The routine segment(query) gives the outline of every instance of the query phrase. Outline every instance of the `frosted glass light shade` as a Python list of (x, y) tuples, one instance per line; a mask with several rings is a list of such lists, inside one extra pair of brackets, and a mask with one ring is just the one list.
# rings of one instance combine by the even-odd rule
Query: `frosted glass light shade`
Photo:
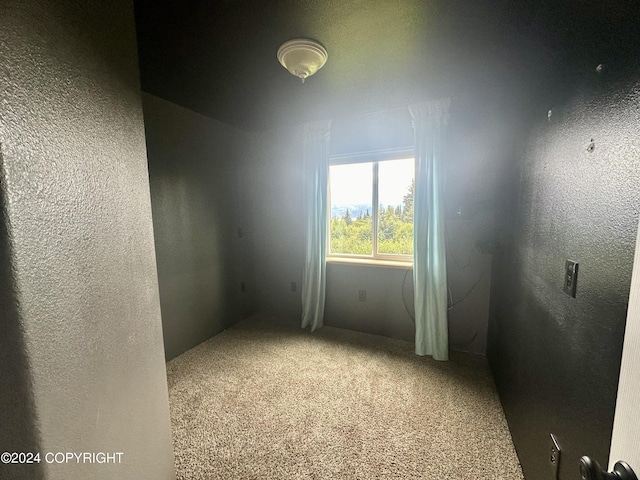
[(301, 78), (303, 83), (306, 78), (314, 74), (326, 63), (328, 56), (327, 52), (323, 46), (316, 42), (306, 39), (294, 39), (284, 43), (278, 48), (277, 57), (281, 65), (287, 69), (292, 74)]

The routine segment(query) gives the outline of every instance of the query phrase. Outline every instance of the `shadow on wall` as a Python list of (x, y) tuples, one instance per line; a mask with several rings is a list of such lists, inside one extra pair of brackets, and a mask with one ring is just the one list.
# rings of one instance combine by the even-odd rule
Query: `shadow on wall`
[[(142, 95), (145, 123), (151, 200), (166, 359), (171, 359), (223, 330), (250, 313), (253, 287), (250, 258), (251, 245), (250, 230), (242, 234), (243, 218), (241, 179), (239, 173), (245, 159), (251, 155), (249, 136), (240, 131), (149, 94)], [(241, 282), (246, 282), (246, 291), (241, 290)]]
[[(30, 371), (15, 285), (11, 258), (12, 249), (8, 221), (3, 159), (0, 151), (0, 311), (2, 312), (0, 342), (0, 424), (2, 429), (0, 441), (0, 452), (40, 452), (40, 442), (35, 409)], [(6, 464), (0, 461), (0, 478), (25, 479), (44, 479), (44, 473), (40, 463), (28, 464)]]

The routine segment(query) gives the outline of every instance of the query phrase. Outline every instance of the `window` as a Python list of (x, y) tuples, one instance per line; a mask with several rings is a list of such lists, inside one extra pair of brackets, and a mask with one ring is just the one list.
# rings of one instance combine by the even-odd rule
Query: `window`
[(330, 207), (328, 231), (328, 257), (347, 257), (378, 260), (412, 261), (413, 249), (413, 210), (414, 164), (413, 152), (382, 152), (346, 157), (332, 157), (329, 172), (329, 191)]

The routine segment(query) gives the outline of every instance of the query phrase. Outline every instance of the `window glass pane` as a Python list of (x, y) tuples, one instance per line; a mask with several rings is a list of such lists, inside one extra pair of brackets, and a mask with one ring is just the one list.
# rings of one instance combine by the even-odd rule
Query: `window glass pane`
[(330, 198), (331, 202), (330, 239), (330, 253), (345, 254), (372, 255), (372, 192), (373, 170), (372, 163), (361, 163), (357, 164), (335, 165), (330, 166)]
[(414, 158), (380, 161), (378, 173), (379, 204), (378, 239), (378, 254), (394, 254), (413, 255), (413, 201), (414, 179)]

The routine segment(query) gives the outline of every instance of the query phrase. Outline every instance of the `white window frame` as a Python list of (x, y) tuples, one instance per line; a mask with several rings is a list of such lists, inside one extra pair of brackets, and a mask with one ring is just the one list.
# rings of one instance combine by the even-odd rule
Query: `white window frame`
[[(406, 255), (377, 253), (379, 209), (378, 200), (378, 172), (379, 162), (415, 158), (415, 151), (412, 147), (397, 149), (372, 151), (341, 155), (334, 155), (329, 158), (329, 166), (362, 163), (373, 163), (372, 196), (372, 255), (330, 253), (331, 243), (331, 199), (330, 176), (329, 176), (327, 197), (328, 201), (327, 216), (327, 261), (334, 262), (385, 264), (413, 265), (413, 255)], [(414, 180), (415, 178), (415, 165), (414, 167)]]

